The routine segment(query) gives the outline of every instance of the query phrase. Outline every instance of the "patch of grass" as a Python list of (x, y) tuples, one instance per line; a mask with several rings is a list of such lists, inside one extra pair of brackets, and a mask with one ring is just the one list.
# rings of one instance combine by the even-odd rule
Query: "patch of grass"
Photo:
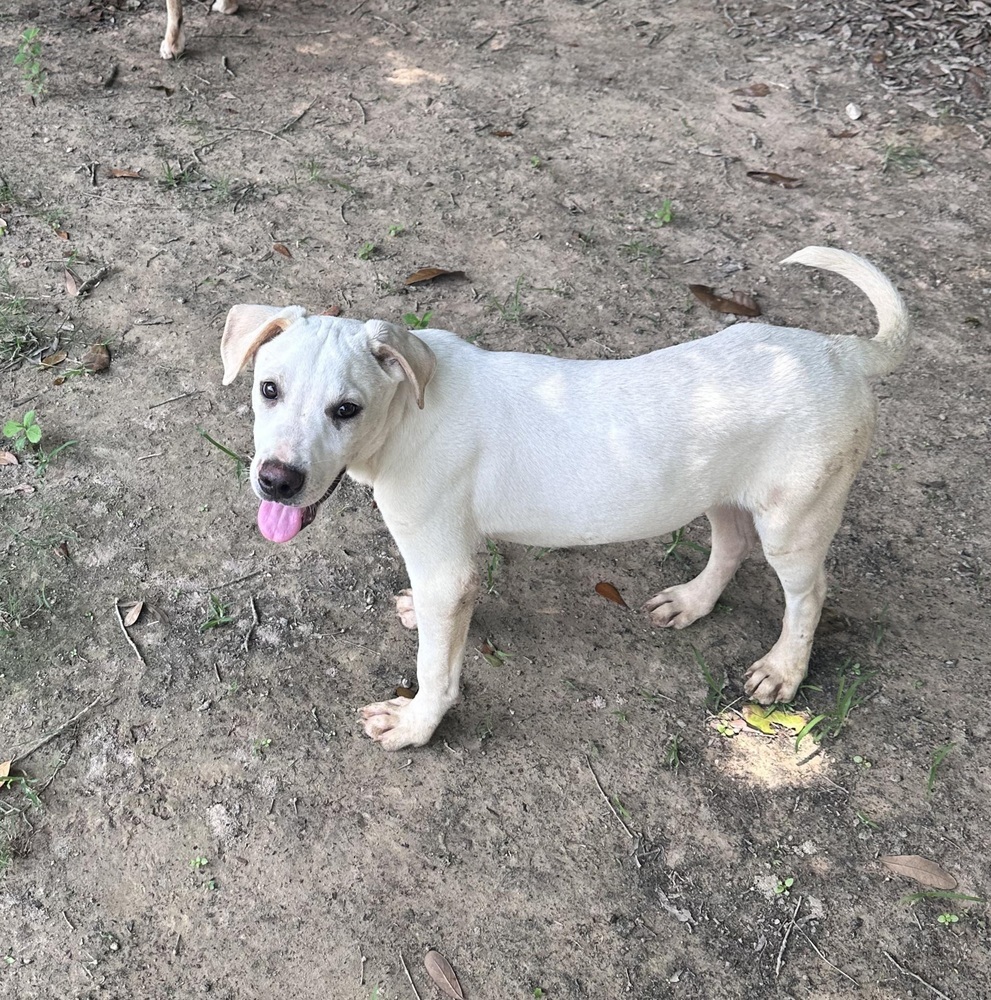
[(168, 190), (177, 190), (191, 181), (195, 172), (195, 163), (185, 167), (179, 162), (174, 169), (170, 162), (166, 160), (163, 163), (163, 176), (159, 183)]
[(680, 767), (682, 762), (681, 757), (681, 742), (679, 736), (675, 735), (669, 740), (665, 754), (664, 763), (667, 768), (677, 771)]
[(48, 451), (42, 445), (42, 429), (35, 410), (29, 410), (18, 420), (9, 420), (4, 424), (3, 431), (4, 436), (11, 440), (14, 451), (25, 456), (36, 469), (39, 476), (44, 475), (48, 466), (61, 452), (77, 443), (72, 439)]
[(34, 617), (46, 611), (52, 611), (52, 606), (43, 583), (33, 594), (33, 607), (26, 604), (24, 597), (10, 588), (7, 581), (0, 581), (1, 594), (0, 599), (0, 638), (9, 638)]
[(707, 556), (709, 555), (709, 548), (684, 536), (684, 528), (678, 528), (672, 535), (669, 541), (662, 543), (665, 547), (661, 559), (662, 565), (669, 557), (674, 556), (681, 561), (684, 561), (679, 554), (679, 549), (687, 548)]
[(494, 298), (490, 298), (490, 305), (501, 317), (505, 322), (514, 323), (520, 323), (524, 314), (522, 295), (526, 289), (525, 276), (521, 275), (516, 278), (512, 292), (501, 302)]
[(926, 794), (931, 795), (936, 781), (937, 769), (956, 746), (956, 742), (952, 742), (935, 749), (928, 773), (926, 787)]
[(373, 241), (368, 241), (363, 244), (357, 252), (357, 256), (359, 260), (368, 261), (374, 259), (379, 253), (379, 249)]
[(426, 311), (422, 317), (413, 312), (406, 313), (403, 317), (403, 322), (410, 330), (421, 330), (429, 328), (430, 321), (433, 315), (433, 311)]
[(252, 754), (261, 758), (264, 754), (270, 747), (272, 742), (271, 738), (262, 738), (254, 741), (252, 745)]
[(642, 241), (632, 241), (628, 243), (621, 244), (619, 248), (626, 258), (633, 262), (645, 262), (655, 259), (661, 255), (663, 251), (658, 247)]
[(933, 169), (933, 165), (917, 147), (909, 145), (901, 145), (889, 142), (885, 146), (882, 156), (882, 173), (886, 173), (890, 170), (898, 170), (911, 176), (919, 176)]
[(219, 450), (234, 462), (235, 470), (235, 475), (239, 483), (243, 483), (247, 479), (248, 471), (249, 461), (236, 453), (219, 442), (215, 439), (202, 428), (197, 427), (198, 433), (210, 444)]
[(206, 619), (199, 625), (199, 632), (206, 632), (232, 623), (235, 620), (230, 616), (228, 607), (224, 605), (220, 598), (215, 595), (210, 595), (208, 613)]
[(494, 583), (495, 577), (502, 562), (502, 557), (495, 542), (490, 539), (486, 539), (486, 547), (489, 554), (486, 567), (486, 585), (487, 593), (492, 594), (496, 594)]
[(42, 47), (41, 38), (41, 29), (36, 27), (26, 28), (22, 35), (18, 49), (14, 59), (14, 65), (20, 67), (24, 86), (29, 95), (33, 98), (40, 98), (46, 88), (47, 76), (41, 64)]
[[(697, 649), (693, 646), (692, 651), (695, 661), (701, 672), (707, 687), (707, 693), (705, 702), (706, 710), (714, 715), (719, 715), (723, 705), (723, 694), (726, 684), (726, 678), (717, 679)], [(729, 727), (734, 734), (735, 730)]]
[[(25, 298), (17, 295), (13, 291), (5, 274), (0, 279), (0, 372), (18, 367), (34, 353), (41, 350), (41, 343), (29, 325)], [(0, 191), (0, 201), (6, 200)]]
[(848, 660), (840, 668), (839, 684), (833, 707), (828, 710), (813, 717), (796, 736), (796, 752), (806, 736), (811, 735), (818, 742), (825, 738), (835, 738), (848, 723), (851, 712), (865, 701), (866, 697), (859, 692), (863, 682), (873, 677), (873, 672), (863, 672), (859, 663), (854, 663)]
[(390, 225), (387, 231), (387, 235), (391, 238), (397, 237), (406, 231), (406, 227), (399, 223)]

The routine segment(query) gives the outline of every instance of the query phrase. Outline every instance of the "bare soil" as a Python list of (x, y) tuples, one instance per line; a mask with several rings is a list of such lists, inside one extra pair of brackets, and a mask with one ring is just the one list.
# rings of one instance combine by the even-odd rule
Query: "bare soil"
[[(702, 1), (329, 2), (250, 0), (230, 19), (187, 2), (188, 55), (173, 65), (158, 58), (163, 4), (10, 1), (1, 12), (2, 421), (36, 410), (46, 450), (75, 441), (49, 462), (0, 467), (0, 760), (16, 759), (0, 793), (0, 996), (15, 998), (413, 998), (401, 955), (422, 998), (439, 996), (421, 964), (428, 947), (450, 958), (468, 998), (974, 998), (991, 995), (987, 903), (925, 894), (927, 886), (887, 872), (878, 856), (922, 855), (950, 874), (957, 894), (985, 900), (991, 892), (987, 707), (989, 508), (990, 169), (983, 107), (885, 89), (866, 52), (799, 29), (778, 6), (774, 28)], [(388, 756), (361, 734), (355, 709), (411, 680), (416, 638), (397, 622), (392, 596), (406, 585), (402, 562), (366, 491), (346, 484), (293, 544), (275, 548), (257, 536), (254, 499), (232, 460), (199, 432), (240, 456), (252, 449), (248, 383), (221, 388), (218, 343), (226, 310), (236, 302), (298, 303), (364, 318), (419, 314), (484, 346), (583, 357), (624, 357), (710, 333), (728, 323), (689, 294), (689, 282), (755, 294), (770, 321), (869, 336), (871, 307), (841, 281), (776, 262), (816, 242), (850, 248), (876, 261), (903, 288), (917, 331), (909, 362), (879, 385), (881, 424), (830, 555), (830, 594), (798, 709), (808, 718), (834, 712), (843, 691), (856, 690), (844, 727), (822, 741), (736, 730), (743, 672), (777, 637), (782, 606), (778, 583), (759, 557), (745, 564), (714, 614), (682, 633), (659, 631), (594, 591), (609, 580), (632, 606), (700, 568), (706, 525), (657, 543), (540, 553), (509, 546), (478, 554), (487, 585), (473, 622), (463, 698), (426, 749)], [(14, 62), (23, 30), (40, 27), (45, 90), (33, 101)], [(462, 270), (466, 276), (406, 287), (404, 278), (423, 265)], [(80, 354), (101, 341), (112, 351), (107, 371), (80, 374)], [(731, 707), (716, 720), (700, 660)], [(82, 281), (109, 270), (85, 295), (69, 295), (65, 265)], [(757, 183), (751, 169), (800, 179), (798, 188)], [(126, 636), (116, 606), (147, 602)], [(69, 355), (57, 368), (36, 363), (59, 350)]]

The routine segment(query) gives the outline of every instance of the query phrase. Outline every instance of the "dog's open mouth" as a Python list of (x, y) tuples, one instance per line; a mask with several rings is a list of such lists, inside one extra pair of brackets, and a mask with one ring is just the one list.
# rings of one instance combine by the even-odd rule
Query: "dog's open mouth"
[(342, 469), (323, 496), (314, 503), (304, 507), (286, 505), (275, 501), (263, 500), (260, 505), (257, 520), (260, 532), (269, 541), (280, 543), (287, 542), (297, 535), (300, 531), (314, 520), (318, 507), (335, 491), (346, 471)]

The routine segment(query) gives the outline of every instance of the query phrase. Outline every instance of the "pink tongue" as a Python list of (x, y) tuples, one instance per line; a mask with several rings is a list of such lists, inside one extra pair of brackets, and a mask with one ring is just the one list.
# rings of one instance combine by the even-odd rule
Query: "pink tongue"
[(279, 543), (286, 542), (293, 538), (302, 528), (303, 508), (290, 506), (270, 501), (261, 501), (257, 521), (260, 532), (268, 540)]

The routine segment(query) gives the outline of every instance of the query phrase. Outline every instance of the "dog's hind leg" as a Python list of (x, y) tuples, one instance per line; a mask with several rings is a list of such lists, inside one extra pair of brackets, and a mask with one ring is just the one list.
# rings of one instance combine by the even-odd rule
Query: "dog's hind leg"
[(646, 603), (643, 609), (650, 612), (651, 623), (663, 627), (683, 628), (710, 612), (733, 575), (757, 542), (757, 535), (751, 513), (736, 506), (718, 506), (706, 512), (712, 531), (711, 549), (707, 564), (700, 574), (688, 583), (667, 588)]
[(761, 704), (786, 703), (793, 699), (806, 675), (814, 634), (820, 618), (826, 591), (825, 560), (828, 548), (840, 524), (847, 495), (859, 465), (858, 460), (827, 471), (819, 479), (811, 494), (797, 497), (785, 493), (780, 502), (755, 515), (755, 523), (767, 560), (778, 576), (785, 595), (785, 609), (780, 637), (769, 652), (750, 667), (745, 676), (745, 692)]
[(459, 698), (460, 676), (469, 627), (477, 592), (478, 577), (469, 553), (462, 558), (448, 559), (442, 562), (430, 558), (406, 559), (411, 582), (419, 639), (417, 662), (418, 694), (412, 699), (401, 697), (362, 708), (365, 733), (388, 750), (396, 750), (409, 745), (423, 745), (428, 741), (445, 713)]

